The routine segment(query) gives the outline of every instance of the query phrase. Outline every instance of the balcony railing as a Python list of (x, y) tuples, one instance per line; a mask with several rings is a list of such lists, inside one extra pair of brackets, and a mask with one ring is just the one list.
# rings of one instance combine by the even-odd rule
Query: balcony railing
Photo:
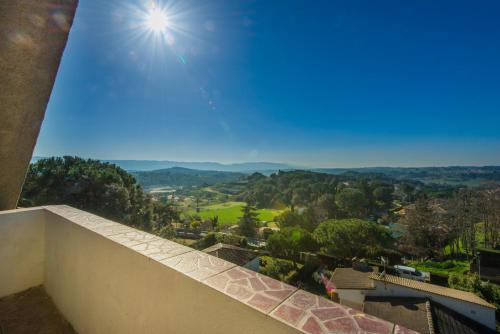
[(0, 212), (0, 298), (42, 284), (59, 310), (78, 333), (236, 333), (240, 334), (251, 333), (414, 333), (405, 328), (346, 307), (220, 259), (167, 240), (68, 206), (48, 206)]

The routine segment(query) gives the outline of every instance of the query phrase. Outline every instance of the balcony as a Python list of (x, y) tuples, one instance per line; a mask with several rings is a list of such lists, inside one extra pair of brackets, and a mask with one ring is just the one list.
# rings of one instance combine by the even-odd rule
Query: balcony
[(295, 333), (415, 333), (398, 325), (367, 315), (209, 255), (161, 238), (68, 206), (47, 206), (0, 212), (0, 298), (41, 286), (52, 300), (54, 305), (77, 333)]

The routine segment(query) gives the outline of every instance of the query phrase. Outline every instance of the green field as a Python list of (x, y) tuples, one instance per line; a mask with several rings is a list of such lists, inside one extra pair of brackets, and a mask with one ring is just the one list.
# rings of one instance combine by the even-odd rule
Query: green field
[[(213, 218), (211, 217), (218, 216), (219, 218), (219, 224), (224, 225), (232, 225), (237, 223), (239, 218), (242, 216), (242, 207), (246, 204), (243, 202), (224, 202), (226, 203), (217, 204), (201, 207), (198, 215), (204, 219)], [(257, 209), (258, 214), (258, 218), (262, 221), (273, 221), (275, 217), (279, 215), (283, 210), (267, 209)], [(197, 213), (193, 210), (189, 210), (187, 213), (191, 215), (195, 215)]]
[(466, 274), (469, 270), (469, 264), (467, 261), (453, 260), (448, 260), (439, 262), (428, 260), (423, 262), (419, 262), (415, 261), (410, 263), (410, 266), (417, 268), (418, 270), (425, 271), (440, 275), (449, 275), (453, 273), (456, 274)]

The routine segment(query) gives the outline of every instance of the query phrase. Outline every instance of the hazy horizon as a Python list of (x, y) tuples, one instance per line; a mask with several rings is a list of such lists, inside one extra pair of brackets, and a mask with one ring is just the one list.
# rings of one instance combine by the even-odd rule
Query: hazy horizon
[(257, 0), (212, 0), (157, 1), (168, 20), (162, 31), (154, 31), (144, 23), (147, 18), (149, 1), (135, 0), (87, 1), (80, 2), (35, 150), (35, 156), (73, 155), (111, 159), (236, 162), (241, 161), (281, 161), (302, 166), (351, 168), (381, 166), (471, 166), (500, 165), (500, 42), (500, 1), (476, 3), (458, 1), (418, 2), (380, 1), (319, 1), (291, 0), (286, 3)]
[[(121, 159), (119, 158), (115, 159), (92, 157), (78, 156), (85, 159), (91, 159), (103, 161), (133, 161), (156, 162), (188, 163), (199, 164), (213, 164), (228, 165), (251, 164), (269, 164), (288, 165), (292, 168), (317, 169), (326, 169), (330, 168), (333, 169), (340, 168), (338, 169), (361, 168), (437, 168), (460, 167), (499, 167), (500, 165), (491, 164), (479, 165), (400, 165), (361, 165), (357, 166), (347, 165), (300, 165), (292, 163), (280, 161), (233, 161), (227, 162), (212, 160), (213, 161), (183, 160), (157, 159)], [(33, 160), (44, 158), (68, 156), (76, 156), (71, 154), (65, 155), (52, 155), (44, 156), (34, 155)]]

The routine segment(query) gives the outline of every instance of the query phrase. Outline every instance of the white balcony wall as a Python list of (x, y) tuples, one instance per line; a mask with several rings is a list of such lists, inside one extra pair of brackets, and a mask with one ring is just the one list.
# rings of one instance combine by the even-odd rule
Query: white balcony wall
[(67, 320), (71, 323), (78, 333), (205, 333), (209, 334), (232, 333), (300, 333), (290, 327), (248, 307), (235, 299), (231, 299), (206, 285), (136, 252), (52, 213), (47, 222), (45, 288)]
[(31, 287), (41, 285), (44, 278), (45, 242), (45, 219), (47, 214), (43, 208), (32, 208), (0, 212), (0, 297), (6, 296), (15, 293), (20, 292)]

